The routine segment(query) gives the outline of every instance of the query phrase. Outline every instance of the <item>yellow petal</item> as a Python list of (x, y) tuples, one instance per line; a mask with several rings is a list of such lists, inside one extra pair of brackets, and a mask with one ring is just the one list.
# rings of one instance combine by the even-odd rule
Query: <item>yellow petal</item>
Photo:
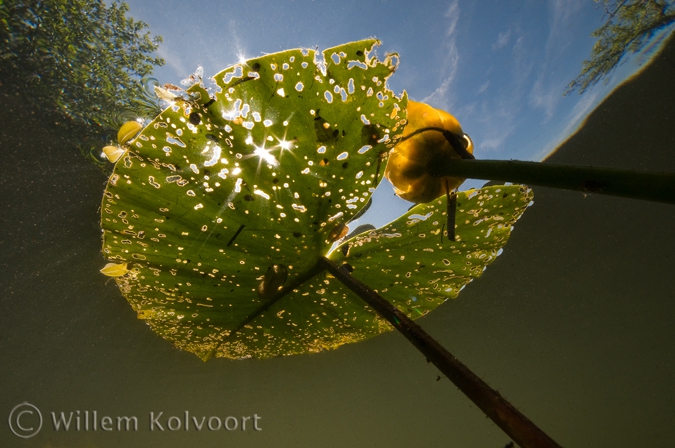
[(126, 149), (116, 146), (105, 146), (102, 150), (103, 153), (108, 160), (113, 163), (117, 162), (124, 154), (126, 151)]
[(114, 263), (108, 263), (99, 271), (103, 274), (110, 277), (119, 277), (124, 275), (130, 271), (127, 268), (127, 263), (120, 263), (122, 264)]
[(164, 88), (158, 86), (154, 86), (154, 90), (157, 96), (161, 99), (170, 102), (175, 101), (178, 97), (177, 95)]
[(122, 125), (118, 133), (117, 138), (119, 145), (124, 145), (125, 144), (139, 133), (143, 127), (140, 122), (134, 121), (128, 121)]

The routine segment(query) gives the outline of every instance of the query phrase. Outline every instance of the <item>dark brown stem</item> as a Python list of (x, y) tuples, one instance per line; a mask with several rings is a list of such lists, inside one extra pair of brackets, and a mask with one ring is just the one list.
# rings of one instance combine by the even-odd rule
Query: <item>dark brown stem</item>
[(493, 421), (498, 426), (519, 445), (524, 448), (552, 448), (560, 446), (515, 408), (495, 390), (490, 387), (408, 317), (376, 292), (323, 256), (319, 261), (323, 267), (363, 300), (380, 315), (385, 318), (411, 342), (430, 361)]

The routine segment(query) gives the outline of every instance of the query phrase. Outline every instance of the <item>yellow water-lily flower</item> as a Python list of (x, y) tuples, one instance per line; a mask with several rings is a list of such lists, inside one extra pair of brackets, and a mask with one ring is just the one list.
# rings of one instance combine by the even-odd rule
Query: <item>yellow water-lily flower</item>
[[(406, 200), (416, 203), (424, 203), (429, 202), (456, 188), (463, 183), (464, 179), (451, 177), (435, 177), (430, 174), (430, 169), (440, 160), (447, 158), (463, 158), (458, 151), (462, 149), (469, 154), (473, 154), (473, 145), (470, 139), (464, 133), (455, 117), (446, 112), (432, 107), (427, 104), (409, 101), (407, 110), (408, 114), (408, 122), (404, 130), (402, 141), (391, 151), (385, 173), (388, 180), (393, 184), (396, 194)], [(464, 148), (454, 148), (440, 130), (449, 131), (454, 137), (455, 144)], [(420, 131), (427, 128), (434, 128), (429, 130)]]

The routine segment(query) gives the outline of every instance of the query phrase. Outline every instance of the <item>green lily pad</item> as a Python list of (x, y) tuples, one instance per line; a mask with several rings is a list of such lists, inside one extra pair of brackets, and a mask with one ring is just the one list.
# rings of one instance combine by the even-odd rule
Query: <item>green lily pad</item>
[(415, 319), (457, 294), (462, 286), (479, 275), (506, 242), (512, 225), (531, 200), (531, 191), (521, 186), (501, 186), (458, 194), (457, 243), (443, 241), (446, 207), (445, 198), (417, 207), (388, 226), (353, 237), (330, 252), (331, 245), (344, 233), (346, 224), (364, 207), (382, 176), (387, 152), (396, 144), (405, 125), (407, 97), (396, 98), (384, 84), (395, 68), (393, 56), (381, 62), (371, 56), (376, 40), (364, 40), (325, 50), (321, 62), (313, 50), (291, 50), (256, 58), (228, 68), (214, 77), (220, 91), (211, 95), (200, 83), (194, 86), (131, 140), (128, 152), (116, 163), (102, 202), (103, 251), (110, 264), (102, 271), (114, 278), (135, 311), (157, 334), (205, 360), (214, 355), (233, 359), (311, 353), (362, 340), (393, 328), (334, 278), (316, 267), (322, 255), (352, 267), (355, 276), (373, 287)]
[(532, 201), (533, 195), (531, 189), (518, 185), (506, 186), (502, 185), (461, 192), (457, 195), (456, 224), (456, 241), (448, 241), (447, 236), (447, 202), (445, 197), (414, 207), (401, 217), (384, 227), (358, 235), (343, 244), (330, 254), (329, 258), (339, 264), (346, 264), (354, 276), (380, 293), (409, 317), (415, 319), (426, 314), (448, 299), (456, 297), (464, 286), (481, 275), (486, 268), (498, 255), (510, 236), (512, 227)]
[[(161, 114), (132, 141), (128, 153), (117, 162), (106, 189), (102, 205), (103, 251), (108, 261), (127, 265), (128, 272), (115, 278), (125, 297), (154, 330), (177, 346), (206, 359), (214, 354), (231, 356), (225, 338), (234, 330), (255, 317), (274, 299), (275, 291), (259, 295), (260, 286), (275, 286), (264, 278), (269, 269), (281, 266), (287, 273), (286, 285), (296, 284), (328, 249), (348, 221), (366, 203), (383, 174), (385, 156), (398, 139), (405, 124), (407, 97), (396, 98), (384, 85), (395, 68), (395, 54), (380, 62), (371, 53), (377, 41), (371, 39), (324, 50), (322, 62), (313, 50), (290, 50), (253, 59), (229, 68), (213, 77), (220, 91), (212, 96), (198, 83)], [(236, 358), (249, 355), (237, 352)]]

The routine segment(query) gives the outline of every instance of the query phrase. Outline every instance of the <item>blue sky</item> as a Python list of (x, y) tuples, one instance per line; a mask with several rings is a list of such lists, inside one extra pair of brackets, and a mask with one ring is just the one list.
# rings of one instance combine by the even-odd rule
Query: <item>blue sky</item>
[[(636, 70), (636, 64), (629, 62), (618, 69), (608, 85), (601, 84), (581, 95), (563, 96), (564, 87), (578, 74), (594, 43), (590, 33), (603, 23), (604, 11), (593, 0), (423, 1), (414, 3), (398, 0), (350, 0), (330, 1), (290, 0), (230, 2), (220, 0), (184, 1), (130, 0), (130, 16), (148, 23), (153, 34), (163, 35), (164, 42), (158, 51), (167, 64), (154, 73), (161, 83), (176, 83), (202, 65), (206, 76), (211, 76), (238, 61), (241, 56), (251, 57), (297, 47), (317, 47), (321, 49), (372, 36), (383, 41), (378, 53), (397, 52), (400, 56), (400, 68), (389, 80), (389, 87), (397, 93), (405, 89), (411, 98), (444, 109), (457, 117), (466, 133), (474, 140), (476, 158), (498, 159), (541, 160), (576, 129), (585, 117), (619, 82)], [(384, 196), (387, 213), (379, 212), (375, 224), (380, 225), (394, 218), (411, 204), (393, 201), (389, 191), (376, 193), (376, 198)], [(478, 186), (483, 182), (473, 181), (468, 186)]]

